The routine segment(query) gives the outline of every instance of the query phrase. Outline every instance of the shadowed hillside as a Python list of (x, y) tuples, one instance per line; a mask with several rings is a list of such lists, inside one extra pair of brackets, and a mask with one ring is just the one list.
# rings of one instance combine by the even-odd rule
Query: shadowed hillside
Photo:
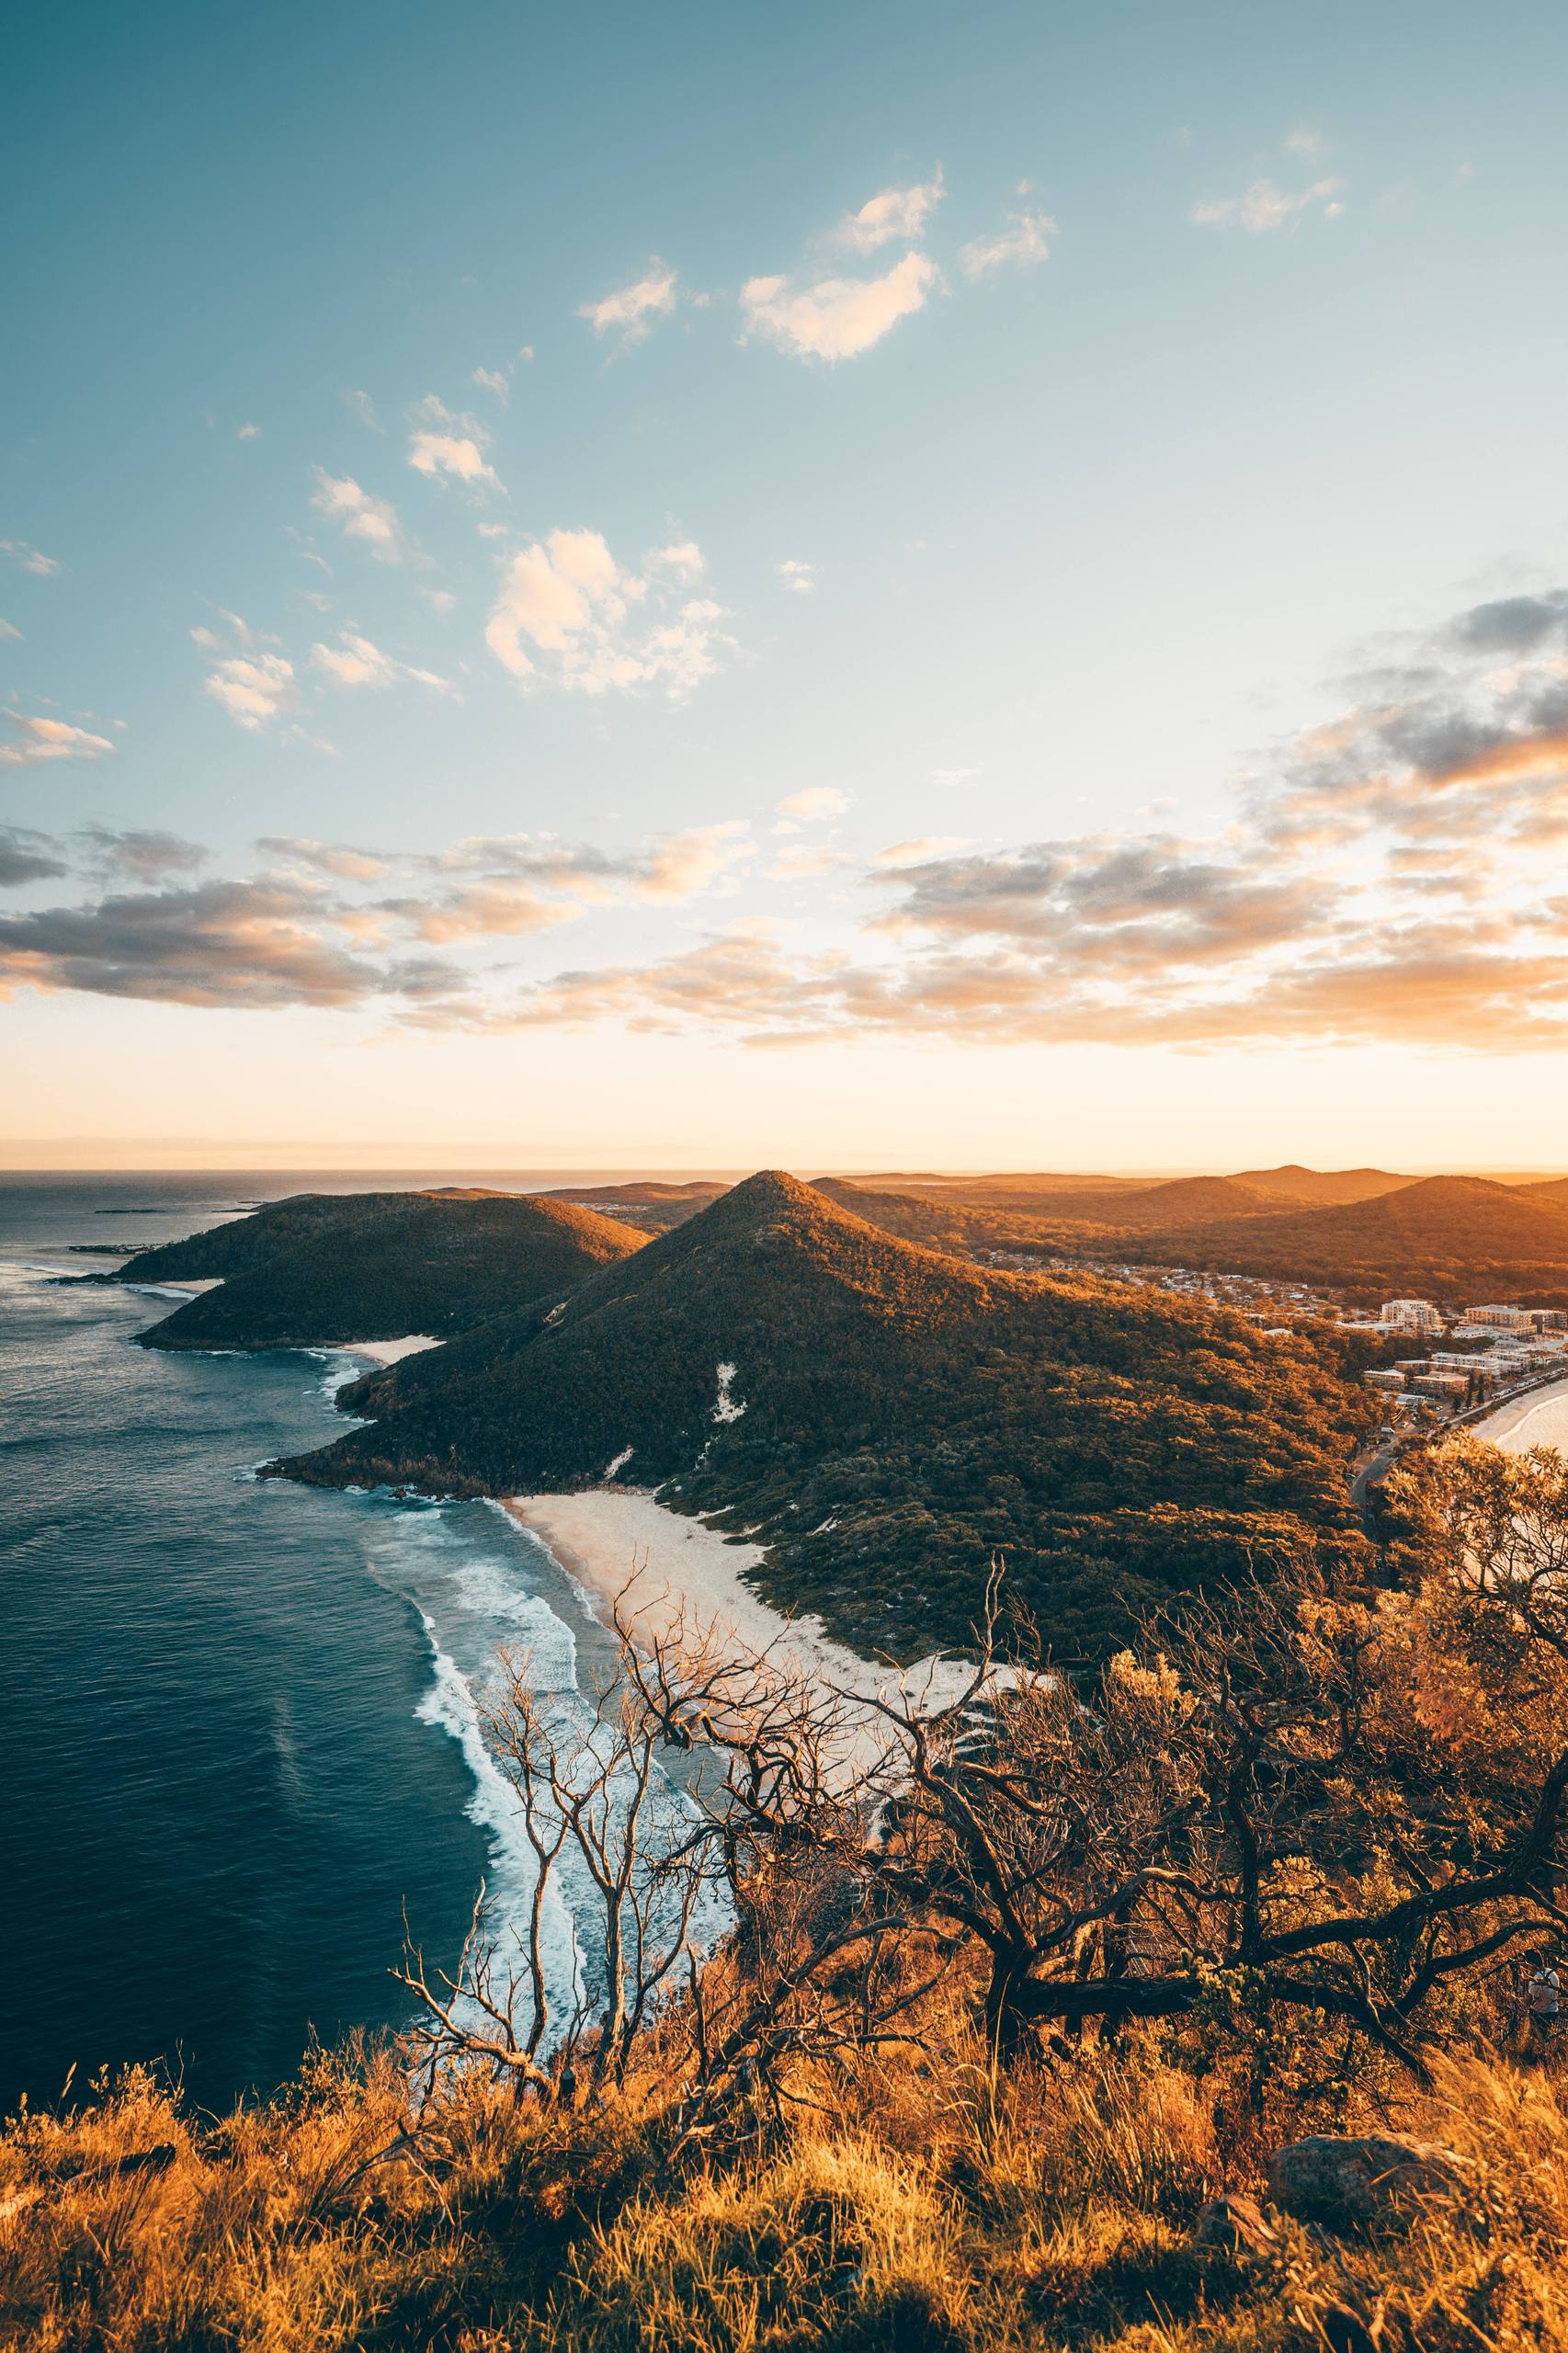
[(562, 1201), (489, 1192), (453, 1192), (304, 1196), (268, 1206), (247, 1218), (132, 1258), (117, 1279), (132, 1281), (222, 1278), (220, 1288), (196, 1297), (142, 1336), (143, 1345), (162, 1348), (269, 1347), (455, 1334), (513, 1304), (548, 1293), (545, 1305), (586, 1275), (639, 1249), (642, 1238), (627, 1227)]
[(566, 1296), (499, 1317), (441, 1349), (352, 1385), (340, 1401), (376, 1421), (321, 1452), (274, 1467), (317, 1483), (407, 1483), (431, 1490), (498, 1494), (589, 1486), (616, 1472), (688, 1510), (721, 1511), (770, 1546), (769, 1589), (787, 1604), (817, 1608), (850, 1641), (917, 1649), (967, 1636), (994, 1553), (1007, 1552), (1015, 1588), (1059, 1644), (1091, 1651), (1119, 1634), (1131, 1608), (1238, 1573), (1259, 1548), (1290, 1546), (1310, 1526), (1354, 1546), (1343, 1473), (1368, 1406), (1304, 1342), (1263, 1341), (1241, 1320), (1198, 1304), (1083, 1278), (1058, 1279), (980, 1269), (887, 1236), (790, 1177), (765, 1173)]

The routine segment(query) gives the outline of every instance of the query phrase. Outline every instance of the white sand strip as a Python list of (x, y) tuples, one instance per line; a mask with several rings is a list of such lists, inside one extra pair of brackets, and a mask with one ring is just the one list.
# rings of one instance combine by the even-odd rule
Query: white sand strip
[(1516, 1399), (1473, 1426), (1475, 1433), (1511, 1453), (1523, 1453), (1535, 1447), (1551, 1446), (1568, 1453), (1568, 1379)]
[(351, 1342), (341, 1345), (344, 1352), (364, 1358), (381, 1366), (391, 1366), (405, 1358), (440, 1345), (439, 1339), (432, 1336), (415, 1335), (392, 1340)]
[(518, 1523), (541, 1538), (560, 1566), (580, 1585), (599, 1616), (608, 1622), (618, 1597), (631, 1638), (669, 1631), (683, 1620), (687, 1633), (713, 1636), (735, 1655), (767, 1654), (774, 1664), (862, 1699), (904, 1693), (926, 1703), (944, 1704), (966, 1688), (972, 1667), (936, 1654), (905, 1670), (866, 1661), (829, 1638), (816, 1617), (787, 1618), (764, 1601), (742, 1574), (765, 1557), (759, 1545), (730, 1542), (715, 1529), (661, 1506), (647, 1491), (599, 1489), (566, 1494), (505, 1498), (504, 1507)]

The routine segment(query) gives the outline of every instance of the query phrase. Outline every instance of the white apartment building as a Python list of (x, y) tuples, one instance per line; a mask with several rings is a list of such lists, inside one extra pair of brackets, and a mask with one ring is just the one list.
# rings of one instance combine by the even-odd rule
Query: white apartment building
[(1383, 1303), (1380, 1310), (1379, 1324), (1387, 1328), (1441, 1332), (1444, 1319), (1439, 1311), (1432, 1302), (1423, 1300), (1394, 1300)]

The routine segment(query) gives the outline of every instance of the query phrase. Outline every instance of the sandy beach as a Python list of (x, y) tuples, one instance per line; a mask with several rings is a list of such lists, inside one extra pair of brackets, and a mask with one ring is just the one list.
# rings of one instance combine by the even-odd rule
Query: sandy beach
[(864, 1660), (829, 1638), (816, 1617), (787, 1618), (768, 1605), (743, 1577), (764, 1556), (761, 1546), (731, 1542), (701, 1520), (670, 1511), (645, 1491), (600, 1489), (570, 1494), (511, 1496), (502, 1506), (514, 1519), (543, 1540), (557, 1563), (582, 1588), (598, 1615), (608, 1621), (618, 1596), (633, 1638), (671, 1630), (683, 1616), (687, 1631), (715, 1635), (736, 1654), (767, 1653), (777, 1667), (800, 1672), (862, 1699), (903, 1691), (915, 1699), (944, 1701), (963, 1690), (971, 1671), (963, 1663), (934, 1656), (903, 1670)]
[(1568, 1379), (1511, 1402), (1474, 1426), (1475, 1433), (1511, 1453), (1522, 1453), (1535, 1447), (1551, 1446), (1568, 1453)]
[(408, 1357), (440, 1345), (437, 1339), (429, 1336), (415, 1335), (387, 1341), (363, 1341), (343, 1344), (343, 1352), (364, 1358), (380, 1366), (390, 1366)]

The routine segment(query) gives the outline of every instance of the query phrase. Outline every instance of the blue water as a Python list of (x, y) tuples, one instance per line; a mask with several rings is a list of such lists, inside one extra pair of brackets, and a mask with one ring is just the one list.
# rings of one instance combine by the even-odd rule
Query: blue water
[[(57, 2097), (69, 2071), (162, 2059), (208, 2107), (282, 2080), (312, 2037), (403, 2023), (409, 2001), (389, 1977), (407, 1915), (432, 1961), (455, 1956), (483, 1875), (502, 1926), (527, 1892), (527, 1857), (514, 1802), (479, 1741), (473, 1695), (494, 1682), (503, 1644), (528, 1651), (535, 1682), (567, 1693), (606, 1668), (607, 1637), (543, 1548), (483, 1503), (410, 1506), (255, 1480), (256, 1462), (335, 1434), (331, 1390), (358, 1368), (347, 1355), (204, 1356), (143, 1351), (132, 1339), (172, 1302), (53, 1278), (107, 1263), (69, 1256), (69, 1244), (168, 1240), (285, 1190), (358, 1188), (371, 1179), (239, 1175), (0, 1178), (0, 2108)], [(559, 1971), (570, 1981), (572, 1928), (562, 1911)]]

